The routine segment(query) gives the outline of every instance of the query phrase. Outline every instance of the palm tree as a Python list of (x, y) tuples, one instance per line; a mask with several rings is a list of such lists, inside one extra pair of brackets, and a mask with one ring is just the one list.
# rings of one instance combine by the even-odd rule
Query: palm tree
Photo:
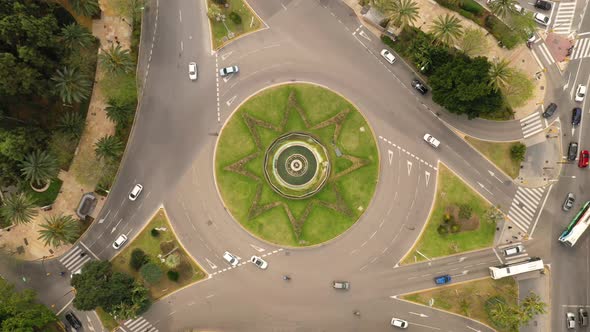
[(68, 0), (71, 5), (73, 9), (78, 15), (89, 16), (89, 17), (99, 13), (100, 12), (100, 8), (98, 2), (98, 0)]
[(391, 2), (395, 0), (370, 0), (369, 3), (371, 6), (381, 11), (385, 11), (386, 8)]
[(88, 29), (76, 23), (72, 23), (62, 28), (61, 33), (61, 40), (67, 48), (72, 49), (79, 47), (84, 48), (89, 47), (95, 39)]
[(99, 159), (116, 159), (122, 154), (124, 147), (123, 143), (115, 136), (109, 135), (101, 137), (95, 144), (95, 153)]
[(128, 49), (122, 49), (120, 45), (112, 46), (108, 49), (102, 51), (99, 55), (99, 59), (101, 63), (105, 68), (108, 72), (115, 74), (124, 73), (129, 73), (133, 71), (135, 66), (133, 59)]
[(12, 223), (17, 224), (25, 224), (31, 222), (34, 217), (38, 214), (33, 198), (29, 195), (24, 193), (18, 193), (6, 197), (3, 202), (4, 203), (0, 208), (0, 213), (4, 218)]
[(75, 138), (80, 138), (80, 137), (85, 125), (85, 120), (79, 112), (71, 111), (72, 112), (67, 112), (62, 115), (57, 126), (60, 131), (66, 134), (70, 135)]
[(521, 306), (524, 312), (525, 312), (529, 319), (536, 315), (545, 313), (547, 304), (541, 301), (541, 298), (535, 293), (531, 291), (527, 297), (521, 301)]
[(92, 84), (88, 77), (74, 68), (63, 67), (61, 70), (58, 69), (55, 75), (50, 79), (55, 82), (55, 91), (61, 98), (64, 103), (70, 104), (74, 102), (78, 103), (89, 98)]
[(386, 4), (385, 11), (389, 18), (393, 21), (394, 25), (398, 26), (402, 29), (406, 26), (412, 23), (417, 19), (419, 15), (418, 8), (419, 8), (415, 1), (411, 0), (394, 0)]
[(434, 20), (433, 24), (430, 29), (431, 32), (435, 38), (437, 40), (445, 44), (450, 45), (458, 38), (462, 36), (463, 33), (462, 28), (460, 21), (456, 16), (448, 14), (443, 15), (445, 16), (440, 15)]
[(129, 118), (132, 112), (131, 105), (123, 104), (111, 99), (108, 101), (108, 105), (105, 109), (108, 118), (113, 122), (117, 124), (125, 124)]
[(500, 326), (505, 327), (510, 324), (510, 319), (511, 311), (508, 305), (502, 302), (498, 302), (492, 305), (494, 306), (489, 310), (489, 315), (491, 320)]
[(48, 181), (56, 177), (59, 170), (55, 157), (45, 151), (37, 150), (24, 157), (26, 158), (21, 163), (21, 172), (25, 179), (38, 187), (42, 187)]
[(513, 71), (509, 66), (509, 62), (505, 59), (501, 59), (500, 61), (494, 61), (491, 65), (488, 72), (489, 78), (489, 83), (488, 81), (489, 86), (496, 91), (507, 87), (509, 80), (512, 75)]
[(514, 6), (514, 5), (519, 3), (515, 0), (494, 0), (489, 4), (491, 11), (493, 14), (502, 18), (508, 18), (506, 17), (513, 15), (511, 14), (516, 14), (516, 10)]
[(45, 219), (46, 223), (41, 225), (40, 224), (41, 230), (39, 230), (40, 235), (38, 239), (43, 240), (45, 246), (50, 245), (54, 247), (58, 247), (63, 244), (68, 243), (73, 243), (78, 238), (80, 230), (78, 223), (69, 215), (60, 215), (58, 216), (51, 216)]

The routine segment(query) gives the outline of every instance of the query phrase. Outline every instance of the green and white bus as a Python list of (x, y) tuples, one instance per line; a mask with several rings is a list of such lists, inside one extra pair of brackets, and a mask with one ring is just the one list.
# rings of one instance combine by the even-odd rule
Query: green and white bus
[(559, 241), (571, 247), (573, 247), (586, 230), (590, 225), (590, 201), (587, 201), (573, 219), (559, 238)]

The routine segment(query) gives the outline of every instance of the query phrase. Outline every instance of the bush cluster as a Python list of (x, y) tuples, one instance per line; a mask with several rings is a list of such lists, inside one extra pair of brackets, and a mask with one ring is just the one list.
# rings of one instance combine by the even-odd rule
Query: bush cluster
[(237, 13), (233, 11), (231, 13), (230, 11), (229, 17), (232, 22), (237, 25), (240, 25), (242, 23), (242, 19), (240, 15)]

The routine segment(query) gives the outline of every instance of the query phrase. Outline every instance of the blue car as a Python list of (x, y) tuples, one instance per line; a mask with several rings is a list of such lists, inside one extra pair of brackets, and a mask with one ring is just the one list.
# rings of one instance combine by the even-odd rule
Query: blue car
[(441, 285), (449, 283), (451, 280), (451, 276), (449, 275), (442, 275), (444, 276), (439, 276), (435, 278), (434, 279), (434, 280), (437, 285)]

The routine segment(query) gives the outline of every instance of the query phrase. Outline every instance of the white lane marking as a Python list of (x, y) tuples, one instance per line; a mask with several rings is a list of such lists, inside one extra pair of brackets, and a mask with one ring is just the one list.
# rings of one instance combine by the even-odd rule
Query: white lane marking
[(408, 172), (408, 176), (410, 175), (412, 167), (412, 162), (408, 161), (407, 162)]

